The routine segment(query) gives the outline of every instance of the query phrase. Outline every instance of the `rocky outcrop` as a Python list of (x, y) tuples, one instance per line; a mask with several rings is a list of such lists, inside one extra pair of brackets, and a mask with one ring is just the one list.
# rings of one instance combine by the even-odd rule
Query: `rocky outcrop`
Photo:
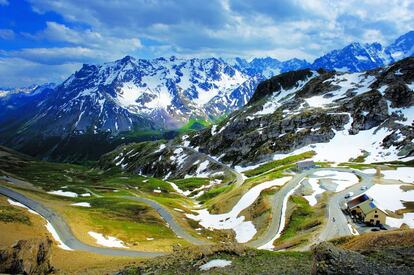
[(389, 274), (400, 275), (412, 274), (412, 270), (406, 266), (387, 263), (383, 261), (379, 261), (356, 252), (339, 248), (328, 242), (324, 242), (313, 248), (314, 260), (312, 274), (334, 274), (338, 275), (359, 274), (372, 274), (385, 275)]
[(53, 272), (53, 268), (50, 262), (51, 248), (52, 241), (47, 238), (42, 239), (20, 240), (11, 248), (0, 251), (0, 273), (21, 274), (48, 274)]
[(300, 81), (304, 81), (312, 75), (312, 71), (308, 69), (303, 69), (305, 70), (292, 71), (281, 74), (273, 77), (268, 80), (262, 82), (258, 85), (256, 90), (248, 104), (251, 104), (255, 102), (260, 99), (279, 91), (283, 89), (287, 90), (290, 89)]

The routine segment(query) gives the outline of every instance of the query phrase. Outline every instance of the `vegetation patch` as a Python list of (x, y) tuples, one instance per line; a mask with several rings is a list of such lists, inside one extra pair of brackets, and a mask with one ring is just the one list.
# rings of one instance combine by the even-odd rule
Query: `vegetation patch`
[(323, 210), (325, 205), (322, 201), (315, 207), (311, 207), (306, 199), (305, 200), (302, 196), (294, 195), (289, 198), (289, 202), (293, 204), (293, 211), (282, 233), (280, 238), (275, 241), (275, 245), (280, 247), (286, 245), (290, 246), (294, 245), (295, 246), (305, 242), (309, 240), (309, 234), (316, 230), (323, 222), (324, 215)]
[(286, 175), (285, 172), (288, 169), (292, 168), (295, 165), (291, 164), (289, 165), (285, 165), (274, 169), (268, 172), (266, 172), (257, 176), (248, 178), (246, 181), (247, 184), (251, 184), (253, 186), (252, 187), (258, 184), (268, 181), (270, 181), (275, 179), (280, 178)]
[(350, 162), (358, 163), (362, 163), (365, 162), (366, 158), (369, 156), (369, 152), (368, 152), (364, 150), (362, 150), (362, 155), (357, 156), (359, 157), (349, 159)]
[(203, 203), (210, 199), (211, 199), (219, 195), (220, 194), (225, 192), (231, 189), (233, 187), (229, 185), (227, 186), (225, 186), (213, 188), (207, 191), (201, 196), (199, 197), (199, 201), (201, 201)]
[[(121, 274), (212, 274), (302, 274), (310, 274), (312, 269), (312, 256), (310, 252), (274, 252), (262, 250), (249, 249), (232, 243), (226, 243), (221, 245), (198, 247), (176, 248), (174, 252), (170, 255), (153, 259), (135, 266), (131, 266), (119, 273)], [(200, 270), (200, 266), (214, 259), (221, 259), (231, 261), (231, 265), (222, 268), (205, 271)]]
[(172, 180), (180, 189), (185, 190), (189, 190), (191, 191), (204, 185), (208, 185), (210, 183), (210, 179), (206, 178), (199, 178), (193, 177), (195, 178), (190, 178), (182, 179)]
[(32, 224), (30, 220), (29, 216), (26, 215), (24, 210), (18, 209), (16, 207), (10, 206), (6, 206), (0, 205), (0, 220), (1, 222), (10, 223), (20, 223), (28, 225)]
[(243, 173), (248, 177), (251, 177), (264, 173), (268, 171), (284, 165), (292, 164), (305, 159), (311, 158), (317, 154), (313, 151), (308, 151), (301, 154), (290, 156), (287, 157), (282, 159), (269, 162), (262, 165), (254, 169), (247, 171)]
[(211, 126), (211, 122), (201, 119), (196, 119), (192, 118), (183, 126), (179, 129), (179, 132), (183, 133), (191, 131), (195, 131), (200, 130), (209, 126), (210, 124)]

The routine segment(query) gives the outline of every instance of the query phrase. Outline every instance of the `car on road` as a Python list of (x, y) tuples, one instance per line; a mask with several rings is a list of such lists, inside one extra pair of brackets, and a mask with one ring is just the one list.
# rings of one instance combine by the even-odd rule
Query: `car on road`
[(380, 231), (380, 229), (378, 228), (372, 228), (371, 231), (376, 232), (376, 231)]
[(368, 189), (366, 185), (362, 185), (364, 186), (361, 186), (360, 190), (363, 191)]
[(347, 199), (353, 196), (354, 193), (352, 192), (350, 192), (346, 194), (344, 198)]
[(381, 230), (387, 230), (387, 228), (382, 224), (380, 224), (379, 227)]

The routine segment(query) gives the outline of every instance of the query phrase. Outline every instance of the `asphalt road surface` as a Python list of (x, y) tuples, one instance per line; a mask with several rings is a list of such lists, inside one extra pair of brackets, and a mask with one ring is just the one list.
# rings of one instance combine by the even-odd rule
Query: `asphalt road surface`
[(356, 195), (363, 193), (360, 189), (365, 184), (368, 188), (373, 185), (372, 176), (355, 170), (343, 168), (316, 168), (308, 170), (296, 175), (275, 194), (272, 199), (272, 207), (271, 211), (272, 215), (272, 220), (265, 234), (264, 234), (257, 239), (248, 243), (249, 246), (256, 247), (260, 247), (266, 244), (272, 240), (280, 230), (282, 216), (284, 216), (283, 201), (286, 196), (290, 196), (291, 191), (306, 177), (317, 171), (326, 170), (354, 173), (361, 178), (360, 182), (340, 192), (336, 193), (330, 199), (328, 205), (328, 221), (322, 232), (318, 238), (318, 242), (352, 234), (348, 226), (348, 222), (340, 207), (340, 203), (344, 200), (345, 193), (352, 192)]
[[(44, 206), (40, 203), (4, 186), (0, 186), (0, 194), (4, 195), (16, 201), (21, 203), (39, 214), (52, 224), (63, 243), (70, 248), (74, 250), (78, 250), (105, 255), (120, 256), (147, 257), (154, 257), (163, 255), (166, 253), (154, 252), (149, 252), (121, 249), (98, 247), (86, 244), (76, 238), (68, 225), (60, 216), (50, 209)], [(131, 199), (144, 202), (152, 205), (157, 205), (157, 211), (161, 214), (160, 212), (167, 211), (154, 202), (149, 200), (131, 197)], [(163, 218), (167, 220), (174, 221), (171, 223), (176, 224), (171, 215), (168, 212)], [(186, 237), (184, 233), (182, 238)]]

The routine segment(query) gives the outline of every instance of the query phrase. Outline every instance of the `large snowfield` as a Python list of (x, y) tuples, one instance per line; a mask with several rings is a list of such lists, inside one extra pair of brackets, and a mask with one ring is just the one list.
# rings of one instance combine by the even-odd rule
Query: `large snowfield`
[[(337, 163), (348, 162), (351, 158), (356, 158), (364, 154), (364, 151), (368, 151), (369, 155), (365, 159), (364, 163), (382, 162), (398, 160), (400, 158), (396, 154), (397, 150), (393, 147), (387, 149), (381, 148), (382, 140), (392, 132), (385, 128), (378, 129), (374, 128), (369, 130), (361, 131), (355, 135), (349, 135), (348, 130), (352, 122), (352, 119), (342, 131), (335, 131), (335, 135), (328, 143), (318, 143), (306, 146), (296, 150), (288, 154), (276, 154), (272, 157), (275, 160), (284, 158), (288, 156), (295, 155), (312, 150), (316, 152), (316, 156), (312, 157), (314, 161), (323, 162), (327, 161)], [(412, 157), (406, 159), (407, 161), (413, 159)]]
[[(400, 187), (403, 185), (397, 184), (375, 184), (365, 193), (373, 198), (379, 205), (382, 209), (393, 211), (406, 208), (405, 207), (402, 202), (414, 202), (414, 190), (405, 191)], [(405, 213), (401, 219), (389, 217), (386, 218), (386, 224), (392, 227), (398, 228), (404, 223), (410, 226), (410, 227), (414, 227), (414, 213)]]

